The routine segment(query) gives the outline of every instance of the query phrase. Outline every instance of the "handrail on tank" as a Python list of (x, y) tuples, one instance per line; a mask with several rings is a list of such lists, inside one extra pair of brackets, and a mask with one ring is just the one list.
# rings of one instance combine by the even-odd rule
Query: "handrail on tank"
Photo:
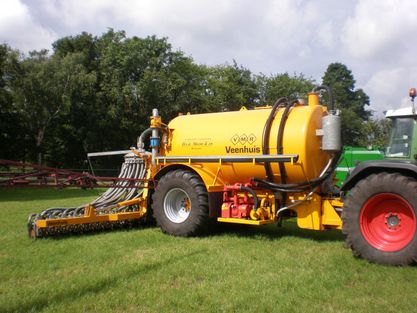
[(219, 163), (217, 162), (226, 163), (251, 163), (274, 162), (289, 162), (293, 163), (297, 162), (299, 156), (296, 154), (277, 154), (275, 155), (265, 155), (243, 156), (160, 156), (156, 157), (157, 162), (158, 164), (163, 163), (202, 163), (200, 162), (209, 163)]

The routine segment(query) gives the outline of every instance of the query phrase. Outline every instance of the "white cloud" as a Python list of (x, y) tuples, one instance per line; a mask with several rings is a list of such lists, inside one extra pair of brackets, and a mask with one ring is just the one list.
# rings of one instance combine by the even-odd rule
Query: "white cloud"
[(318, 27), (317, 34), (317, 39), (320, 44), (324, 47), (328, 49), (332, 49), (334, 48), (336, 43), (334, 34), (335, 28), (332, 22), (331, 21), (327, 21)]
[(8, 43), (14, 47), (17, 47), (25, 51), (37, 49), (48, 48), (50, 44), (57, 36), (55, 32), (49, 29), (43, 27), (34, 21), (31, 16), (27, 6), (23, 4), (18, 0), (11, 0), (2, 2), (0, 12), (0, 42), (4, 43)]
[[(143, 0), (139, 1), (133, 0), (116, 1), (112, 0), (75, 0), (67, 1), (45, 0), (23, 0), (30, 9), (32, 16), (41, 24), (50, 25), (60, 36), (71, 35), (84, 31), (99, 35), (109, 27), (119, 30), (126, 30), (129, 36), (144, 36), (154, 34), (161, 36), (167, 36), (172, 44), (190, 54), (200, 63), (215, 64), (229, 62), (234, 59), (256, 72), (275, 72), (279, 71), (302, 72), (310, 66), (309, 59), (314, 58), (320, 49), (328, 49), (334, 47), (338, 39), (333, 34), (329, 21), (323, 18), (323, 9), (327, 8), (331, 0), (322, 0), (314, 3), (304, 0), (267, 0), (260, 2), (248, 0), (226, 0), (214, 2), (210, 0)], [(340, 8), (332, 7), (331, 12), (341, 12)]]
[(372, 108), (380, 112), (390, 109), (394, 109), (411, 105), (408, 93), (409, 88), (413, 87), (417, 87), (417, 66), (413, 67), (402, 68), (402, 67), (389, 70), (382, 70), (374, 73), (364, 87), (365, 90), (372, 99)]
[(396, 1), (394, 0), (360, 0), (356, 7), (354, 16), (348, 19), (345, 24), (342, 35), (342, 41), (347, 49), (353, 57), (366, 60), (372, 60), (376, 59), (383, 62), (389, 61), (402, 63), (408, 59), (409, 50), (415, 48), (415, 32), (417, 28), (417, 2), (413, 0)]

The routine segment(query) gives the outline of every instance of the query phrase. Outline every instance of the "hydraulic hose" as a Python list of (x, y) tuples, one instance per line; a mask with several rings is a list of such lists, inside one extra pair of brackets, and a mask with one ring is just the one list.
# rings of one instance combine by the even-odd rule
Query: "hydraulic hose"
[[(267, 155), (269, 152), (269, 146), (270, 132), (274, 118), (280, 105), (287, 102), (287, 98), (283, 97), (277, 100), (274, 104), (269, 115), (264, 127), (263, 133), (262, 150), (263, 155)], [(269, 181), (273, 181), (273, 175), (270, 163), (266, 161), (264, 165), (267, 177)]]
[(258, 181), (259, 181), (271, 186), (278, 186), (281, 188), (286, 188), (288, 189), (293, 188), (297, 188), (302, 187), (309, 186), (315, 182), (315, 180), (319, 179), (324, 175), (325, 175), (331, 166), (333, 162), (333, 158), (332, 158), (325, 167), (320, 174), (318, 178), (297, 183), (289, 184), (277, 184), (261, 180), (256, 178), (253, 180)]
[[(291, 107), (292, 107), (298, 102), (296, 101), (291, 101), (293, 102), (288, 103), (285, 108), (281, 118), (277, 137), (277, 154), (283, 154), (283, 135), (285, 127), (286, 122), (288, 118)], [(278, 163), (279, 167), (281, 180), (282, 185), (286, 183), (286, 174), (285, 165), (281, 162)]]
[(258, 208), (259, 204), (259, 200), (255, 192), (251, 188), (244, 186), (240, 186), (240, 190), (245, 191), (251, 194), (253, 198), (254, 202), (254, 205), (253, 210), (256, 210)]
[(340, 153), (337, 153), (330, 161), (326, 167), (322, 172), (319, 177), (314, 179), (302, 182), (290, 184), (277, 184), (260, 179), (256, 178), (253, 178), (253, 181), (258, 183), (264, 187), (273, 191), (290, 192), (300, 192), (308, 190), (318, 186), (333, 173), (339, 161)]
[(326, 85), (322, 85), (314, 87), (312, 91), (315, 92), (319, 90), (323, 90), (323, 89), (327, 91), (329, 99), (329, 109), (332, 111), (334, 111), (334, 104), (333, 95), (332, 91), (330, 87)]
[[(269, 174), (267, 170), (267, 174), (268, 180), (265, 180), (257, 178), (253, 178), (253, 181), (264, 187), (273, 191), (288, 192), (302, 192), (317, 187), (334, 172), (334, 171), (337, 166), (341, 153), (339, 152), (334, 155), (322, 172), (317, 178), (311, 180), (290, 184), (286, 184), (286, 176), (284, 164), (279, 163), (281, 178), (281, 184), (275, 184), (271, 178), (272, 176), (272, 172), (269, 164), (265, 164), (265, 168), (269, 168)], [(277, 153), (282, 155), (283, 151), (282, 142), (286, 119), (288, 118), (289, 110), (296, 102), (294, 102), (287, 104), (281, 118), (277, 141)], [(326, 90), (329, 97), (329, 110), (334, 112), (334, 103), (332, 91), (330, 87), (326, 85), (321, 85), (313, 88), (312, 92), (316, 92), (319, 90)], [(269, 133), (271, 126), (267, 124), (272, 122), (272, 120), (275, 115), (275, 111), (272, 110), (265, 126), (265, 131), (268, 130), (268, 133), (263, 137), (269, 139)], [(268, 147), (263, 141), (263, 148)], [(264, 154), (266, 154), (265, 149), (263, 149)], [(281, 97), (277, 102), (282, 99)]]

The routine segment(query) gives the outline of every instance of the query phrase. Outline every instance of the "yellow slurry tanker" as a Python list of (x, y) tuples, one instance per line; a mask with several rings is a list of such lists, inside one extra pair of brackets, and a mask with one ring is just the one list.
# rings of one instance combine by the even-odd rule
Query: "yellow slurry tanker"
[[(163, 232), (179, 236), (191, 236), (207, 233), (213, 222), (261, 225), (279, 222), (284, 218), (296, 216), (299, 227), (312, 230), (342, 229), (343, 203), (339, 192), (333, 185), (333, 175), (341, 150), (341, 128), (340, 119), (332, 104), (331, 90), (325, 86), (318, 86), (309, 94), (307, 104), (300, 101), (289, 101), (285, 98), (278, 99), (273, 106), (261, 107), (250, 110), (243, 108), (239, 111), (178, 116), (167, 124), (163, 123), (157, 109), (153, 110), (150, 126), (138, 139), (137, 146), (126, 154), (120, 177), (124, 179), (93, 202), (76, 208), (50, 208), (29, 217), (28, 227), (31, 238), (92, 228), (114, 227), (144, 219), (152, 215)], [(379, 246), (368, 240), (364, 240), (367, 249), (372, 249), (373, 255), (366, 254), (360, 245), (350, 245), (356, 254), (375, 262), (391, 264), (411, 264), (417, 254), (414, 216), (414, 231), (410, 228), (395, 230), (395, 222), (409, 213), (393, 208), (386, 215), (384, 222), (393, 223), (392, 232), (402, 233), (404, 244), (386, 250), (383, 239)], [(348, 229), (359, 233), (347, 235), (367, 237), (361, 233), (363, 219), (347, 220)], [(329, 109), (319, 102), (319, 92), (325, 89), (329, 94)], [(414, 254), (410, 257), (402, 251), (411, 247)], [(398, 240), (395, 236), (391, 239), (384, 234), (384, 240), (390, 244), (390, 240)], [(365, 218), (373, 219), (371, 213)], [(144, 150), (149, 144), (149, 151)]]

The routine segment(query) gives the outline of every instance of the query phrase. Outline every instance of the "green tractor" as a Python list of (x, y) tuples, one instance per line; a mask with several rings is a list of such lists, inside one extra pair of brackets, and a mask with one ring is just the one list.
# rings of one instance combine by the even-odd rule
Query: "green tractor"
[(361, 162), (350, 174), (341, 186), (341, 190), (344, 195), (344, 206), (342, 214), (343, 226), (343, 231), (346, 235), (347, 245), (353, 250), (354, 254), (374, 262), (396, 265), (405, 265), (417, 262), (417, 238), (416, 234), (417, 222), (417, 116), (414, 106), (414, 100), (416, 96), (416, 88), (411, 88), (410, 93), (412, 107), (386, 111), (386, 117), (392, 119), (392, 131), (389, 143), (383, 160), (376, 160)]

